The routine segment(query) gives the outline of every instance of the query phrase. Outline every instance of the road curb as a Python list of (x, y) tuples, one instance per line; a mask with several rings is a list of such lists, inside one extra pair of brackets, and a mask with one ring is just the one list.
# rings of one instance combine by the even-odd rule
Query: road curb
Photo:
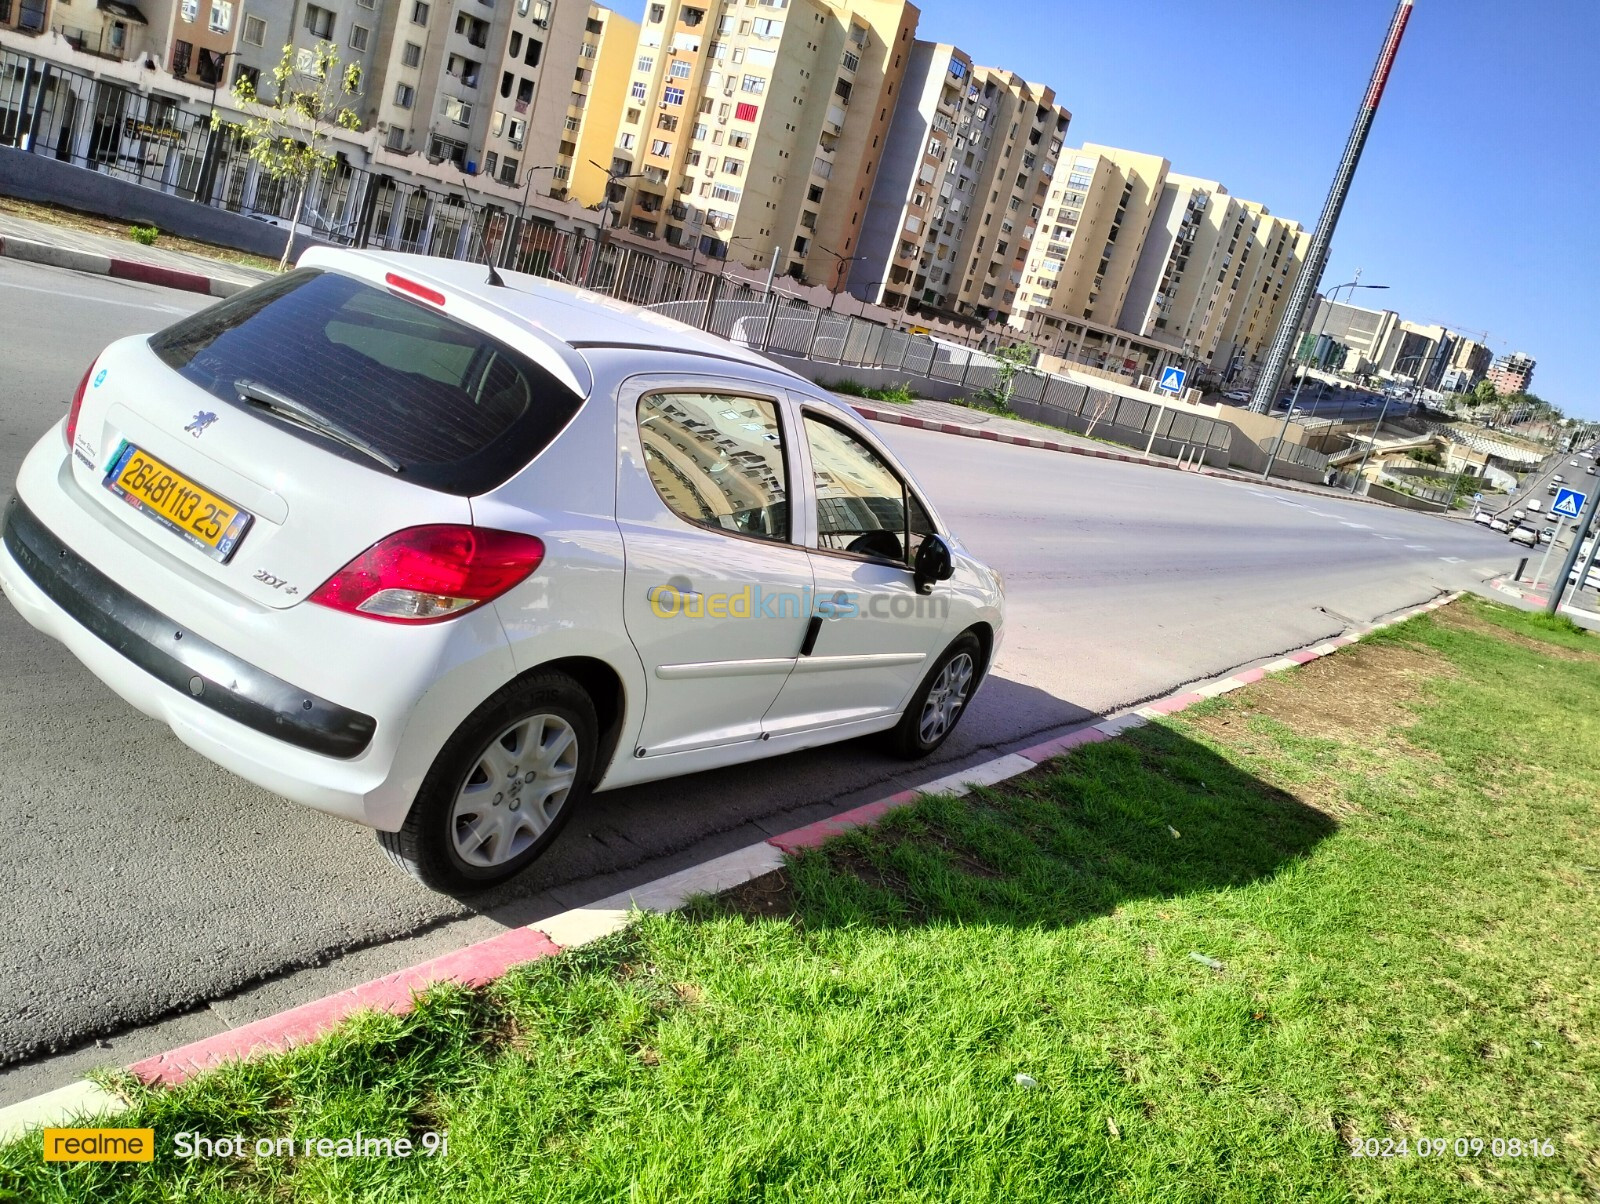
[(1389, 503), (1355, 494), (1339, 496), (1289, 483), (1205, 467), (1189, 468), (1139, 454), (1084, 448), (1047, 439), (1007, 434), (959, 424), (915, 417), (852, 402), (845, 402), (866, 420), (909, 427), (1099, 459), (1113, 460), (1273, 488), (1323, 498), (1331, 501), (1350, 500), (1392, 509), (1399, 509)]
[(161, 266), (138, 260), (113, 257), (10, 236), (0, 237), (0, 258), (11, 258), (47, 266), (145, 283), (222, 298), (230, 296), (251, 286), (245, 283)]
[[(1335, 653), (1368, 634), (1446, 606), (1462, 595), (1456, 591), (1351, 632), (1196, 688), (1187, 688), (1034, 746), (1010, 753), (822, 820), (794, 829), (643, 885), (502, 934), (349, 989), (135, 1063), (126, 1068), (147, 1084), (175, 1085), (224, 1062), (287, 1050), (315, 1040), (360, 1010), (408, 1011), (417, 990), (445, 980), (479, 987), (493, 981), (513, 967), (579, 947), (625, 929), (640, 913), (669, 913), (696, 896), (726, 891), (781, 868), (787, 855), (815, 847), (840, 834), (876, 824), (889, 812), (913, 804), (922, 794), (939, 793), (957, 796), (1016, 777), (1083, 745), (1103, 741), (1196, 704)], [(128, 1103), (85, 1080), (0, 1109), (0, 1141), (9, 1141), (31, 1129), (93, 1115), (108, 1115), (126, 1110)]]

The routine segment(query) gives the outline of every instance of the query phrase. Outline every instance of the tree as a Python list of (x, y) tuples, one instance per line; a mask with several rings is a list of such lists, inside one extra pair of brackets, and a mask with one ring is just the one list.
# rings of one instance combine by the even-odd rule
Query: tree
[(980, 391), (980, 396), (998, 409), (1009, 412), (1011, 399), (1015, 389), (1015, 378), (1019, 371), (1033, 364), (1034, 350), (1026, 344), (1015, 344), (1002, 348), (997, 348), (989, 353), (996, 361), (994, 383)]
[[(249, 155), (270, 177), (288, 184), (294, 192), (290, 229), (278, 270), (285, 270), (291, 256), (309, 185), (317, 173), (335, 161), (327, 146), (335, 129), (360, 130), (359, 113), (348, 103), (359, 94), (361, 77), (359, 64), (341, 65), (337, 49), (328, 41), (320, 41), (309, 51), (298, 51), (291, 45), (285, 45), (279, 66), (272, 73), (278, 89), (271, 103), (259, 99), (252, 78), (242, 74), (233, 87), (234, 102), (247, 116), (235, 128)], [(215, 124), (221, 124), (220, 115), (212, 117)]]

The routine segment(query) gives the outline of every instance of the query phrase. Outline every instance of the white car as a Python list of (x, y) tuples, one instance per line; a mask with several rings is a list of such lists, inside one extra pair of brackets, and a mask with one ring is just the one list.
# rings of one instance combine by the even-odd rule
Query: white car
[(1509, 541), (1525, 546), (1532, 547), (1538, 543), (1538, 539), (1533, 529), (1526, 527), (1519, 527), (1509, 533)]
[(1004, 631), (1000, 576), (966, 552), (907, 471), (866, 427), (814, 385), (731, 343), (606, 298), (521, 275), (489, 280), (482, 265), (407, 255), (313, 249), (300, 267), (163, 330), (114, 342), (89, 365), (65, 418), (26, 455), (0, 541), (0, 587), (29, 623), (60, 640), (107, 685), (215, 763), (292, 800), (371, 827), (397, 863), (438, 890), (475, 889), (516, 874), (542, 852), (588, 794), (878, 733), (903, 757), (928, 755), (947, 738), (989, 669)]
[(1223, 395), (1226, 400), (1241, 403), (1250, 401), (1250, 393), (1245, 390), (1232, 390)]

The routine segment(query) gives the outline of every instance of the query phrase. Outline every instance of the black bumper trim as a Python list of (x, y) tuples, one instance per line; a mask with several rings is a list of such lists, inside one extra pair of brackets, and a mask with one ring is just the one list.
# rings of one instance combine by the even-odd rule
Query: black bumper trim
[(376, 720), (298, 688), (186, 630), (105, 576), (58, 540), (17, 497), (11, 497), (3, 517), (3, 544), (29, 578), (74, 620), (148, 674), (220, 714), (254, 730), (317, 753), (343, 759), (354, 758), (366, 749), (376, 728)]

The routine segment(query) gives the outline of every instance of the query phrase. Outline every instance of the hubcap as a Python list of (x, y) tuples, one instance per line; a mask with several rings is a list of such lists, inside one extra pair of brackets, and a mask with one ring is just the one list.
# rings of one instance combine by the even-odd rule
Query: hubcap
[(969, 654), (962, 652), (948, 662), (937, 677), (923, 707), (918, 733), (922, 741), (930, 744), (940, 739), (953, 727), (969, 693), (975, 672), (973, 660)]
[(575, 783), (580, 753), (577, 736), (571, 725), (557, 715), (539, 714), (519, 719), (486, 744), (479, 753), (458, 792), (451, 814), (451, 833), (457, 855), (469, 865), (485, 869), (503, 865), (525, 852), (551, 825)]

